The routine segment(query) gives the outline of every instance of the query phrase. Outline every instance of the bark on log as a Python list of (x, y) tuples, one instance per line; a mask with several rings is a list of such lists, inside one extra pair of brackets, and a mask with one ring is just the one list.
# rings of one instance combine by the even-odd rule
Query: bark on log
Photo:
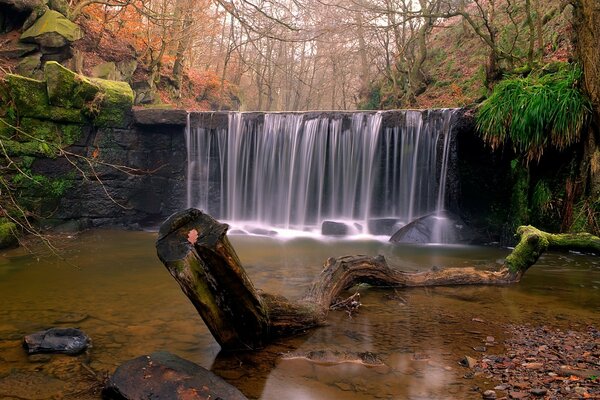
[(248, 277), (226, 235), (229, 226), (218, 222), (208, 215), (196, 209), (189, 209), (173, 215), (161, 225), (156, 246), (159, 257), (190, 299), (215, 338), (224, 350), (246, 350), (260, 348), (276, 338), (293, 335), (323, 324), (332, 303), (344, 291), (360, 283), (365, 283), (377, 286), (408, 287), (454, 285), (502, 285), (518, 282), (525, 271), (536, 262), (542, 252), (550, 248), (573, 248), (600, 252), (600, 239), (589, 234), (561, 235), (548, 234), (531, 227), (520, 227), (521, 242), (507, 259), (506, 264), (496, 271), (471, 268), (435, 268), (422, 272), (405, 272), (389, 266), (383, 256), (348, 256), (328, 259), (322, 271), (306, 294), (298, 301), (290, 301), (284, 297), (257, 291)]

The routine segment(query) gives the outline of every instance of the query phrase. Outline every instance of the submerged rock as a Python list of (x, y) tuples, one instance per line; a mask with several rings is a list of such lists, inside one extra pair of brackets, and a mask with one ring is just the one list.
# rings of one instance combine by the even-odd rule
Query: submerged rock
[(381, 366), (386, 365), (377, 354), (370, 352), (344, 352), (328, 350), (316, 350), (312, 351), (299, 353), (288, 353), (281, 357), (285, 360), (303, 359), (317, 364), (328, 365), (333, 365), (345, 363), (349, 363), (358, 364), (369, 367)]
[(110, 378), (102, 393), (104, 399), (121, 400), (153, 399), (190, 400), (221, 399), (234, 400), (248, 400), (245, 396), (237, 389), (213, 373), (198, 365), (167, 352), (155, 352), (150, 355), (142, 356), (126, 362), (120, 366)]
[(43, 353), (60, 353), (74, 355), (78, 354), (86, 350), (90, 344), (90, 338), (84, 332), (79, 329), (73, 328), (52, 328), (47, 330), (41, 331), (25, 336), (23, 344), (28, 354)]
[(451, 213), (445, 211), (438, 213), (433, 213), (417, 219), (409, 223), (401, 228), (390, 238), (390, 242), (399, 243), (418, 243), (422, 244), (431, 243), (460, 244), (467, 244), (474, 241), (476, 234), (469, 228), (465, 224), (459, 217)]

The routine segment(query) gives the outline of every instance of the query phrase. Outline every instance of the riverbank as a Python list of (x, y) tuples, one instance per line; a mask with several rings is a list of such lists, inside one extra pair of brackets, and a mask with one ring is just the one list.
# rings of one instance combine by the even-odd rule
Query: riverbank
[(486, 355), (473, 366), (473, 376), (483, 376), (502, 382), (492, 389), (483, 391), (482, 395), (483, 399), (541, 399), (549, 400), (578, 399), (600, 399), (600, 332), (596, 326), (581, 327), (571, 323), (571, 327), (561, 328), (546, 326), (514, 325), (506, 326), (508, 338), (505, 342), (505, 353), (501, 355)]

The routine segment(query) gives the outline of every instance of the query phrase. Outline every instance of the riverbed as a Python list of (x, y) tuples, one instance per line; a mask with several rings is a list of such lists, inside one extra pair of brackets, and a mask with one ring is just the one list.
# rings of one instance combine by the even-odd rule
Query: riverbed
[[(60, 258), (41, 247), (31, 253), (22, 248), (3, 252), (0, 269), (0, 399), (100, 399), (99, 388), (103, 379), (125, 360), (160, 350), (169, 351), (204, 366), (229, 381), (251, 399), (435, 399), (480, 399), (482, 390), (493, 388), (498, 382), (484, 376), (475, 376), (458, 363), (466, 355), (480, 359), (484, 353), (502, 354), (507, 323), (583, 328), (600, 323), (600, 258), (574, 253), (546, 253), (518, 284), (500, 287), (452, 287), (403, 289), (360, 287), (362, 307), (351, 315), (343, 311), (330, 313), (327, 326), (278, 342), (258, 352), (223, 354), (187, 298), (157, 258), (154, 243), (157, 233), (99, 230), (57, 238)], [(392, 265), (404, 270), (419, 270), (434, 267), (497, 266), (510, 250), (492, 247), (395, 245), (371, 239), (352, 240), (299, 238), (283, 240), (269, 237), (232, 235), (231, 240), (256, 288), (297, 299), (306, 290), (328, 257), (353, 254), (384, 255)], [(92, 339), (93, 347), (81, 356), (27, 356), (21, 345), (23, 335), (54, 326), (80, 326)], [(367, 366), (351, 362), (327, 363), (295, 357), (287, 360), (286, 354), (299, 354), (321, 351), (337, 354), (374, 353), (385, 365)]]

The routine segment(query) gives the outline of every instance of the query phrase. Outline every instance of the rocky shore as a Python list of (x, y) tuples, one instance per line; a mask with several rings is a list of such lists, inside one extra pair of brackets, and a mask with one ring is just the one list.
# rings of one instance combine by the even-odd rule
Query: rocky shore
[(482, 397), (487, 400), (498, 399), (539, 399), (552, 400), (575, 399), (600, 399), (600, 331), (592, 325), (585, 330), (579, 331), (542, 326), (510, 325), (506, 327), (510, 337), (505, 342), (505, 354), (499, 355), (487, 354), (482, 358), (471, 363), (471, 374), (488, 378), (502, 382), (492, 389), (482, 391)]

